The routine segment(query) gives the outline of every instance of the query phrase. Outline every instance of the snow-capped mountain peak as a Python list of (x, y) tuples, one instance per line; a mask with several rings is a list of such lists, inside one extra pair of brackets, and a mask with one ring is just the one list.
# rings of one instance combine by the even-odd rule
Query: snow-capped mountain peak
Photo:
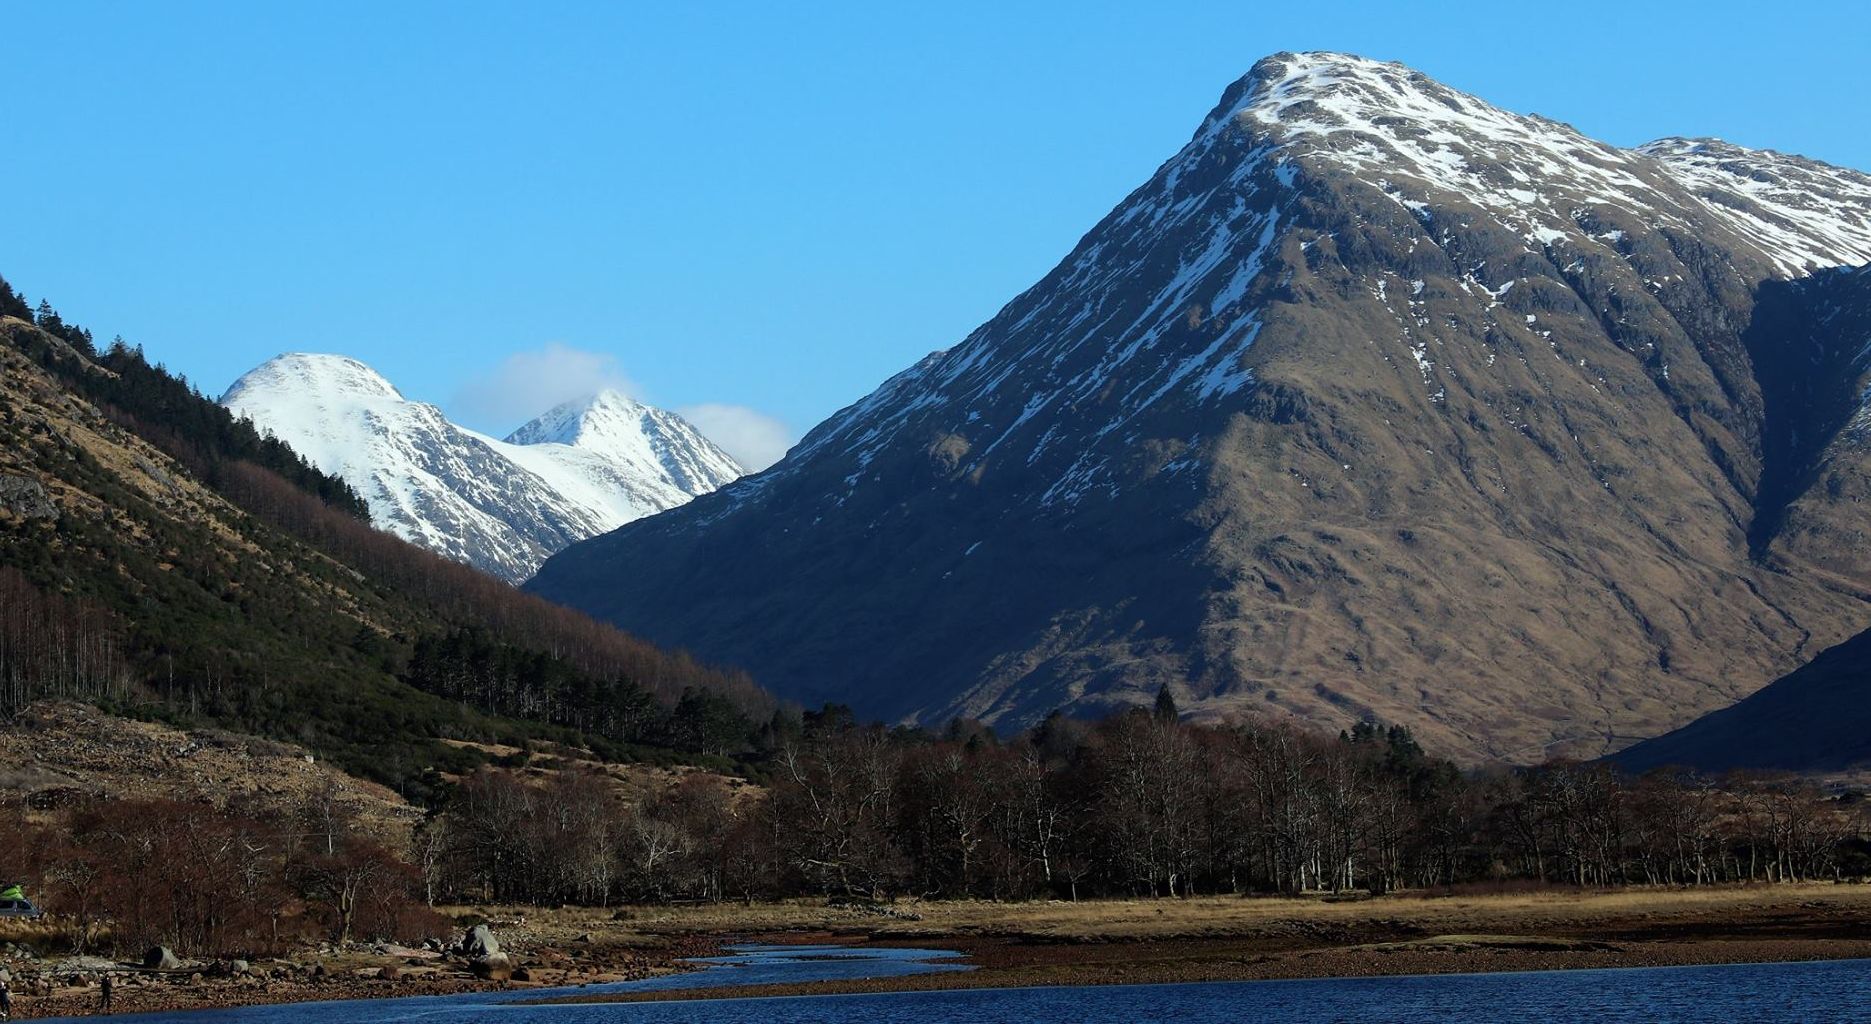
[[(686, 498), (713, 490), (745, 473), (735, 460), (679, 415), (647, 405), (616, 390), (607, 389), (591, 396), (562, 404), (509, 434), (507, 444), (538, 449), (541, 454), (563, 459), (575, 458), (588, 466), (594, 458), (614, 467), (635, 483), (625, 491), (650, 490), (643, 498), (662, 507), (672, 507)], [(562, 446), (572, 452), (553, 452)]]
[(1253, 139), (1241, 169), (1266, 156), (1288, 165), (1283, 180), (1312, 160), (1351, 173), (1417, 213), (1459, 198), (1517, 229), (1533, 246), (1582, 241), (1578, 220), (1604, 206), (1640, 214), (1652, 223), (1685, 233), (1701, 233), (1711, 221), (1733, 232), (1775, 265), (1781, 277), (1797, 277), (1816, 269), (1871, 261), (1871, 176), (1802, 158), (1708, 139), (1669, 138), (1627, 150), (1590, 138), (1569, 125), (1543, 117), (1513, 113), (1442, 84), (1411, 68), (1346, 53), (1279, 53), (1263, 60), (1229, 90), (1182, 157), (1204, 156), (1233, 129)]
[[(1820, 585), (1766, 577), (1737, 523), (1766, 539), (1819, 449), (1803, 395), (1823, 397), (1829, 428), (1855, 382), (1813, 368), (1849, 342), (1790, 349), (1761, 308), (1798, 327), (1818, 294), (1796, 280), (1871, 255), (1871, 178), (1709, 142), (1628, 150), (1461, 93), (1401, 66), (1337, 54), (1283, 54), (1265, 59), (1228, 89), (1179, 150), (1089, 230), (1050, 272), (956, 345), (905, 370), (815, 428), (774, 468), (550, 560), (529, 584), (537, 592), (754, 673), (777, 692), (808, 704), (843, 700), (885, 718), (1031, 721), (1057, 707), (1103, 708), (1151, 696), (1168, 679), (1218, 710), (1384, 718), (1495, 757), (1614, 741), (1711, 702), (1740, 678), (1766, 679), (1789, 645), (1842, 627)], [(1811, 549), (1839, 552), (1839, 579), (1862, 571), (1863, 529), (1848, 478), (1815, 497)], [(1594, 681), (1530, 695), (1525, 678)], [(1720, 659), (1689, 663), (1716, 635), (1731, 638)], [(1503, 708), (1550, 701), (1549, 710), (1504, 717)], [(1762, 617), (1757, 602), (1798, 611)]]
[(1659, 160), (1735, 229), (1776, 258), (1792, 276), (1810, 268), (1871, 263), (1871, 175), (1772, 150), (1752, 149), (1712, 138), (1672, 138), (1659, 139), (1638, 148), (1637, 153)]
[(588, 447), (601, 447), (609, 440), (639, 432), (639, 425), (650, 407), (614, 389), (606, 389), (589, 396), (562, 403), (516, 430), (506, 438), (512, 444), (554, 443)]
[(386, 379), (361, 361), (338, 355), (291, 353), (274, 358), (239, 378), (220, 402), (286, 442), (321, 470), (343, 477), (367, 499), (376, 525), (421, 545), (514, 582), (525, 580), (545, 557), (569, 544), (685, 502), (740, 475), (741, 468), (685, 421), (612, 391), (563, 405), (501, 441), (451, 423), (435, 405), (408, 400)]
[(1633, 159), (1627, 152), (1587, 137), (1567, 125), (1541, 117), (1515, 114), (1450, 88), (1406, 66), (1338, 53), (1281, 53), (1262, 60), (1226, 94), (1210, 124), (1232, 123), (1249, 132), (1272, 134), (1289, 147), (1307, 141), (1307, 151), (1327, 154), (1343, 167), (1380, 176), (1414, 176), (1442, 189), (1523, 204), (1528, 200), (1513, 188), (1550, 175), (1552, 168), (1582, 165), (1587, 173), (1582, 184), (1610, 200), (1644, 184), (1624, 166)]
[(367, 365), (350, 357), (334, 354), (291, 352), (277, 356), (241, 377), (227, 394), (230, 398), (247, 389), (263, 389), (282, 396), (294, 390), (306, 395), (372, 397), (403, 401), (403, 396), (389, 381)]

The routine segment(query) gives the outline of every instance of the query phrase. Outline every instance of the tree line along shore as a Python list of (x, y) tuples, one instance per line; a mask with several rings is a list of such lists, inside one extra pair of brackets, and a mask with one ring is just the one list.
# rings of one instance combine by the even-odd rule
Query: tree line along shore
[(776, 719), (754, 783), (706, 771), (669, 772), (664, 782), (630, 791), (612, 773), (564, 748), (519, 749), (453, 781), (431, 811), (393, 834), (326, 787), (278, 800), (78, 797), (53, 808), (15, 802), (0, 812), (0, 861), (55, 917), (40, 943), (131, 958), (156, 945), (190, 956), (257, 959), (307, 945), (431, 941), (457, 925), (433, 908), (465, 904), (556, 906), (742, 904), (812, 896), (892, 914), (898, 901), (1158, 898), (1169, 915), (1187, 897), (1452, 891), (1477, 884), (1590, 888), (1857, 880), (1871, 874), (1862, 799), (1796, 778), (1659, 772), (1629, 778), (1606, 764), (1553, 763), (1527, 768), (1466, 769), (1424, 753), (1404, 730), (1362, 725), (1333, 738), (1282, 723), (1192, 724), (1164, 704), (1089, 723), (1057, 716), (1010, 740), (967, 722), (940, 733), (860, 724), (841, 707)]

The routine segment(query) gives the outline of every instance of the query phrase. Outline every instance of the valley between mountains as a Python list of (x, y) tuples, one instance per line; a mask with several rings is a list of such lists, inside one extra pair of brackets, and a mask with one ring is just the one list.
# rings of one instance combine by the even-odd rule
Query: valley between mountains
[[(836, 971), (731, 993), (753, 995), (1843, 960), (1871, 956), (1871, 536), (1871, 174), (1705, 137), (1614, 147), (1548, 117), (1507, 111), (1404, 66), (1345, 54), (1280, 52), (1228, 87), (1182, 146), (992, 318), (817, 424), (772, 467), (750, 473), (696, 423), (612, 389), (565, 400), (502, 437), (467, 428), (351, 355), (286, 352), (246, 371), (216, 398), (121, 336), (109, 343), (0, 281), (0, 1010), (34, 1016), (486, 991), (485, 1000), (412, 1005), (536, 1014), (506, 989), (549, 988), (536, 1002), (669, 999), (663, 988), (624, 987), (750, 940), (853, 947), (794, 958)], [(932, 943), (975, 970), (870, 977), (852, 956)]]
[(377, 528), (657, 643), (748, 674), (782, 700), (926, 726), (966, 717), (1012, 732), (1059, 711), (1091, 718), (1169, 694), (1196, 716), (1290, 718), (1334, 731), (1366, 719), (1408, 726), (1434, 748), (1473, 763), (1608, 755), (1726, 708), (1871, 626), (1864, 505), (1871, 487), (1871, 175), (1773, 151), (1679, 137), (1621, 150), (1542, 116), (1511, 113), (1400, 66), (1337, 53), (1269, 56), (1227, 90), (1184, 146), (1087, 233), (1052, 271), (952, 348), (932, 354), (810, 431), (777, 466), (752, 475), (682, 417), (610, 391), (567, 402), (499, 439), (461, 427), (350, 356), (286, 353), (239, 377), (219, 404), (357, 495)]

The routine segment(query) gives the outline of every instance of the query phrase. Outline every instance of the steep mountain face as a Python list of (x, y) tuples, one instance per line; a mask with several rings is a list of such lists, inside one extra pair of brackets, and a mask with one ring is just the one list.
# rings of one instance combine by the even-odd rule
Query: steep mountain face
[(741, 475), (732, 459), (679, 418), (610, 391), (554, 409), (502, 442), (452, 424), (435, 405), (410, 401), (367, 365), (341, 356), (296, 353), (279, 356), (242, 376), (220, 400), (223, 405), (288, 443), (320, 469), (344, 478), (367, 499), (375, 524), (417, 544), (515, 583), (522, 581), (552, 552), (646, 515), (671, 508)]
[[(1842, 587), (1861, 584), (1871, 495), (1871, 266), (1825, 272), (1800, 281), (1764, 286), (1749, 337), (1755, 339), (1767, 408), (1765, 444), (1771, 455), (1754, 530), (1756, 543), (1815, 574), (1833, 574)], [(1810, 662), (1743, 699), (1666, 734), (1629, 747), (1614, 756), (1619, 764), (1637, 771), (1673, 764), (1715, 771), (1738, 769), (1833, 771), (1871, 765), (1871, 630), (1822, 652)], [(1769, 361), (1769, 345), (1778, 345), (1783, 358)]]
[(1796, 282), (1765, 285), (1750, 334), (1767, 400), (1765, 427), (1770, 469), (1762, 484), (1754, 535), (1758, 544), (1851, 581), (1861, 579), (1871, 521), (1871, 385), (1871, 266), (1822, 273)]
[(780, 694), (925, 722), (963, 714), (1012, 725), (1066, 705), (1089, 713), (1146, 699), (1162, 684), (1199, 712), (1273, 711), (1337, 725), (1366, 715), (1404, 724), (1452, 754), (1531, 760), (1548, 753), (1602, 753), (1731, 701), (1869, 622), (1864, 552), (1839, 552), (1823, 573), (1777, 529), (1749, 538), (1767, 504), (1834, 524), (1850, 518), (1782, 465), (1783, 449), (1814, 450), (1815, 437), (1774, 445), (1814, 350), (1754, 316), (1768, 293), (1782, 294), (1787, 324), (1808, 316), (1791, 278), (1871, 258), (1871, 177), (1799, 159), (1689, 139), (1622, 151), (1545, 118), (1509, 114), (1396, 65), (1331, 54), (1277, 54), (1230, 88), (1185, 147), (1084, 237), (1059, 266), (953, 349), (932, 355), (812, 431), (780, 465), (676, 511), (582, 544), (544, 564), (531, 587), (656, 638), (749, 668)]

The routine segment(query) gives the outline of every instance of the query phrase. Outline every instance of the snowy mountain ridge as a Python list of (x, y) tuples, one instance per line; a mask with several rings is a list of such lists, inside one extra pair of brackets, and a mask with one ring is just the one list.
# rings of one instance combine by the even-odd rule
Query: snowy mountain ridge
[[(1181, 389), (1200, 402), (1232, 394), (1255, 379), (1243, 361), (1259, 334), (1257, 311), (1242, 303), (1293, 227), (1287, 212), (1304, 195), (1303, 174), (1347, 173), (1399, 204), (1443, 240), (1434, 217), (1468, 208), (1522, 237), (1524, 256), (1567, 264), (1586, 251), (1628, 259), (1626, 232), (1607, 223), (1635, 216), (1688, 235), (1719, 226), (1759, 254), (1781, 278), (1871, 261), (1871, 175), (1712, 139), (1665, 139), (1628, 150), (1595, 140), (1556, 120), (1509, 112), (1443, 85), (1406, 66), (1335, 52), (1269, 56), (1229, 89), (1186, 146), (1116, 209), (1045, 282), (1023, 294), (960, 344), (926, 358), (818, 427), (773, 472), (782, 474), (829, 448), (843, 448), (859, 467), (850, 482), (903, 427), (931, 408), (960, 406), (981, 430), (996, 424), (984, 407), (1009, 379), (1039, 382), (993, 439), (971, 445), (970, 460), (984, 461), (1047, 410), (1088, 401), (1134, 361), (1151, 369), (1129, 386), (1093, 440), (1118, 435), (1139, 414)], [(1153, 296), (1123, 331), (1124, 341), (1081, 362), (1087, 346), (1121, 323), (1086, 299), (1126, 280), (1155, 281)], [(1232, 328), (1175, 362), (1144, 359), (1189, 309), (1231, 321)], [(1496, 306), (1518, 280), (1510, 261), (1496, 258), (1468, 266), (1461, 285)], [(1047, 504), (1068, 500), (1096, 482), (1107, 459), (1088, 448), (1039, 497)], [(1420, 312), (1421, 279), (1404, 279), (1380, 297), (1406, 323)], [(1430, 347), (1408, 340), (1406, 354), (1431, 394), (1441, 389)], [(1198, 243), (1166, 253), (1153, 240), (1187, 235)], [(757, 476), (727, 490), (736, 501), (762, 487)], [(1055, 436), (1041, 436), (1022, 456), (1032, 466)], [(1008, 336), (1036, 339), (1022, 351), (1008, 351)]]
[(741, 475), (734, 461), (682, 419), (610, 391), (560, 406), (501, 441), (450, 422), (436, 405), (407, 400), (391, 383), (362, 362), (343, 356), (288, 352), (244, 374), (221, 398), (221, 404), (285, 441), (320, 469), (343, 477), (367, 499), (376, 525), (422, 546), (515, 583), (525, 580), (548, 555), (574, 542), (683, 503)]

